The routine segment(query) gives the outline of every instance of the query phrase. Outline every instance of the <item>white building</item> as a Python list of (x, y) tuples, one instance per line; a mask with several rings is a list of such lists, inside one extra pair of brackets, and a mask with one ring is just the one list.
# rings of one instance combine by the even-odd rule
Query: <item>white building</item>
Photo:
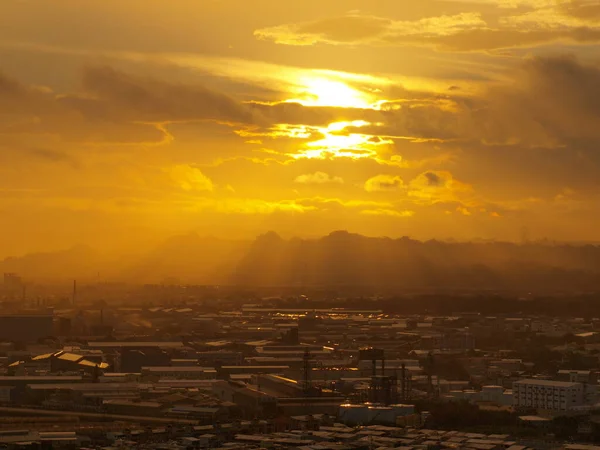
[(598, 375), (595, 371), (585, 370), (558, 370), (557, 376), (561, 381), (565, 381), (595, 384), (598, 382)]
[(530, 379), (524, 379), (513, 383), (513, 405), (518, 408), (531, 408), (554, 411), (568, 411), (584, 405), (584, 387), (583, 383)]

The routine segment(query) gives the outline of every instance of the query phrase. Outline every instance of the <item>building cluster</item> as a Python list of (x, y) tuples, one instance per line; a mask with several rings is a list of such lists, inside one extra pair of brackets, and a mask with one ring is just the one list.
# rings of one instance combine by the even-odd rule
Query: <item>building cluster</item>
[[(482, 449), (568, 448), (551, 428), (558, 417), (577, 418), (577, 438), (588, 443), (600, 425), (598, 378), (600, 363), (600, 321), (592, 319), (560, 319), (548, 317), (485, 316), (475, 313), (457, 313), (447, 316), (400, 316), (373, 309), (267, 307), (263, 304), (243, 304), (209, 314), (201, 304), (181, 301), (178, 305), (126, 307), (105, 304), (75, 305), (61, 308), (36, 305), (7, 312), (0, 316), (0, 444), (13, 449), (26, 442), (51, 442), (53, 446), (159, 448), (268, 448), (341, 449), (350, 448), (459, 448)], [(444, 421), (439, 410), (466, 406), (493, 413), (505, 413), (518, 419), (514, 428), (476, 432), (469, 426), (459, 429)]]

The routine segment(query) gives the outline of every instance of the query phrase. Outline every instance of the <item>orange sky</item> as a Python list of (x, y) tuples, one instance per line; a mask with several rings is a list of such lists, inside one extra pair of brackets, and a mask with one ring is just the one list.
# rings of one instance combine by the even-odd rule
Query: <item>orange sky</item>
[(600, 2), (593, 0), (359, 0), (250, 0), (59, 0), (55, 1), (3, 0), (0, 5), (0, 218), (0, 256), (64, 248), (81, 242), (109, 250), (140, 247), (177, 233), (192, 231), (225, 237), (248, 238), (271, 229), (285, 236), (317, 236), (340, 228), (365, 234), (433, 238), (520, 240), (523, 235), (567, 241), (600, 240), (596, 222), (600, 217)]

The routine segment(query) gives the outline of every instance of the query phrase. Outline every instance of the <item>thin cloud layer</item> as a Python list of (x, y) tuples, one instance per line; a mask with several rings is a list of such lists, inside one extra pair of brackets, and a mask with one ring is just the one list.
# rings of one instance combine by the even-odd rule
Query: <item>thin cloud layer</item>
[(428, 16), (410, 21), (396, 20), (353, 12), (341, 16), (320, 19), (313, 21), (280, 25), (256, 30), (255, 35), (258, 39), (271, 41), (277, 44), (301, 46), (321, 44), (335, 45), (396, 46), (430, 46), (442, 51), (487, 51), (519, 47), (530, 47), (558, 41), (583, 44), (599, 42), (600, 38), (600, 8), (595, 1), (576, 0), (560, 2), (546, 0), (534, 1), (516, 1), (509, 0), (497, 2), (498, 9), (494, 15), (468, 11), (453, 15)]
[(463, 13), (452, 16), (444, 16), (429, 17), (414, 21), (399, 21), (356, 13), (350, 13), (343, 16), (296, 24), (290, 24), (257, 30), (254, 35), (260, 39), (271, 40), (278, 44), (293, 45), (313, 45), (319, 43), (336, 44), (369, 44), (402, 42), (407, 40), (424, 38), (424, 39), (452, 35), (471, 30), (484, 29), (487, 25), (478, 13)]
[(336, 176), (332, 176), (326, 173), (322, 172), (317, 172), (313, 173), (300, 175), (294, 179), (295, 183), (304, 184), (315, 184), (319, 185), (326, 184), (343, 184), (344, 182), (343, 178)]

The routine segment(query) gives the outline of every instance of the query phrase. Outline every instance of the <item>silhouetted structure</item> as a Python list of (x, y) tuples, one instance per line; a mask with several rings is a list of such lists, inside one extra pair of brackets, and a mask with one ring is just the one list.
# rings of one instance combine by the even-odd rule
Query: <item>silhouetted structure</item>
[(10, 297), (16, 297), (24, 292), (24, 286), (23, 279), (18, 275), (14, 273), (4, 273), (3, 286), (3, 290), (5, 294)]
[(305, 397), (309, 397), (311, 392), (312, 383), (311, 382), (311, 371), (312, 371), (310, 350), (306, 349), (303, 358), (303, 388)]
[[(384, 350), (373, 348), (360, 349), (359, 360), (370, 360), (372, 363), (372, 371), (371, 382), (369, 392), (369, 402), (374, 403), (389, 405), (397, 402), (397, 375), (386, 375), (385, 370), (385, 359)], [(381, 374), (377, 375), (377, 361), (381, 361)]]

